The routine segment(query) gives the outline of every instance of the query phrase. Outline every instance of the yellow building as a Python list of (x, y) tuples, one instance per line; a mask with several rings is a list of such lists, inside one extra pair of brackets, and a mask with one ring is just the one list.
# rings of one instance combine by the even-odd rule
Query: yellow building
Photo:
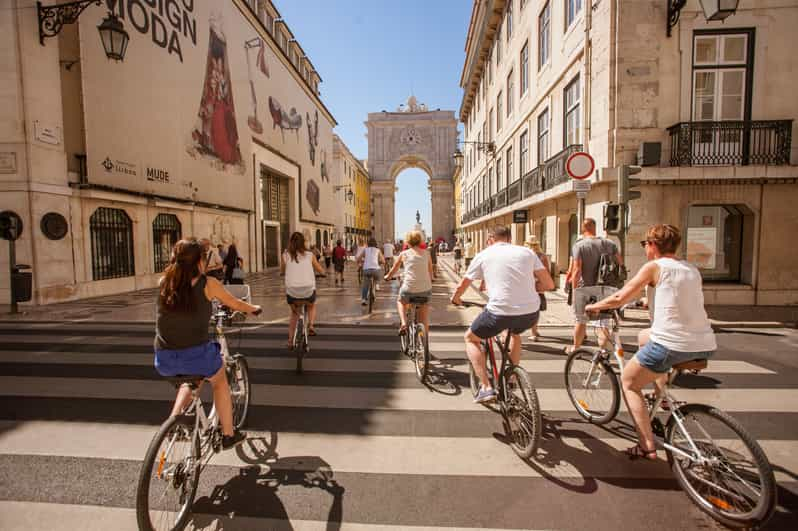
[(368, 237), (372, 235), (371, 224), (370, 183), (370, 179), (368, 173), (363, 165), (363, 161), (359, 161), (355, 168), (354, 204), (356, 211), (356, 221), (355, 225), (356, 233), (361, 236)]
[(338, 135), (333, 134), (333, 155), (332, 174), (337, 203), (340, 207), (336, 214), (336, 239), (341, 239), (347, 249), (360, 238), (365, 238), (371, 235), (370, 178), (363, 161), (354, 156), (343, 141)]

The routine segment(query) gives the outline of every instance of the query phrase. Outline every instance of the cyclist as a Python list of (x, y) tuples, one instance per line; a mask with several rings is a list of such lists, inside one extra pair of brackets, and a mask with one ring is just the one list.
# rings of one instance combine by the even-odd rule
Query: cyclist
[(391, 268), (393, 264), (394, 252), (394, 244), (387, 240), (386, 241), (383, 246), (383, 254), (385, 261), (385, 271), (386, 275)]
[(597, 303), (586, 306), (586, 312), (592, 313), (619, 307), (637, 297), (641, 290), (648, 285), (656, 287), (652, 328), (640, 332), (638, 339), (640, 347), (633, 359), (625, 365), (622, 376), (624, 394), (639, 436), (637, 445), (626, 450), (630, 458), (656, 459), (655, 442), (642, 389), (653, 382), (658, 393), (662, 392), (668, 372), (673, 365), (697, 359), (706, 359), (714, 354), (717, 347), (715, 337), (704, 307), (701, 274), (695, 266), (676, 257), (676, 252), (681, 242), (681, 235), (677, 226), (658, 224), (648, 228), (645, 240), (641, 241), (648, 261), (635, 276), (623, 288)]
[(333, 250), (332, 255), (334, 267), (335, 283), (336, 287), (338, 284), (340, 279), (341, 286), (343, 286), (344, 280), (344, 271), (347, 255), (347, 250), (343, 247), (341, 239), (336, 241), (336, 246)]
[[(173, 249), (169, 262), (160, 281), (156, 307), (155, 368), (164, 377), (199, 375), (210, 381), (213, 389), (214, 402), (222, 428), (222, 449), (229, 449), (246, 440), (246, 433), (234, 429), (231, 397), (221, 355), (221, 346), (217, 342), (209, 340), (208, 325), (212, 311), (211, 300), (216, 299), (233, 310), (256, 314), (261, 312), (260, 306), (251, 305), (231, 295), (218, 279), (205, 275), (206, 260), (201, 244), (194, 238), (178, 240)], [(171, 416), (179, 415), (192, 400), (189, 386), (181, 386), (178, 390)]]
[(474, 402), (481, 403), (496, 400), (496, 392), (490, 385), (486, 367), (486, 355), (480, 348), (481, 341), (499, 334), (508, 329), (511, 335), (509, 356), (513, 364), (519, 364), (521, 355), (521, 334), (537, 322), (540, 299), (537, 291), (548, 291), (554, 289), (553, 280), (536, 255), (528, 249), (510, 243), (511, 233), (507, 227), (499, 226), (494, 229), (488, 239), (489, 245), (483, 251), (476, 255), (452, 297), (451, 302), (456, 305), (461, 305), (461, 296), (474, 280), (481, 279), (487, 284), (488, 303), (485, 309), (474, 321), (465, 335), (467, 355), (482, 384)]
[(453, 250), (453, 255), (455, 267), (455, 270), (458, 275), (461, 273), (462, 269), (463, 255), (463, 251), (461, 243), (459, 239), (455, 243)]
[(397, 307), (401, 322), (399, 333), (401, 335), (405, 334), (408, 327), (406, 311), (412, 300), (417, 301), (426, 301), (419, 305), (419, 319), (423, 324), (427, 334), (429, 330), (429, 320), (428, 303), (431, 296), (432, 282), (434, 276), (431, 259), (428, 252), (420, 248), (423, 238), (421, 231), (411, 231), (405, 237), (409, 245), (408, 249), (400, 253), (392, 268), (385, 277), (386, 281), (390, 280), (400, 267), (404, 265), (404, 273), (397, 301)]
[(315, 336), (316, 332), (314, 326), (316, 314), (316, 284), (314, 272), (324, 277), (324, 270), (312, 252), (305, 247), (305, 239), (302, 233), (294, 231), (289, 240), (288, 249), (283, 253), (281, 263), (281, 273), (285, 275), (286, 299), (291, 310), (288, 333), (288, 349), (293, 348), (292, 340), (299, 315), (295, 312), (294, 303), (308, 302), (308, 335)]
[(363, 269), (363, 279), (361, 287), (361, 305), (368, 305), (368, 294), (370, 283), (370, 279), (373, 278), (375, 282), (375, 291), (379, 286), (377, 282), (379, 278), (381, 269), (385, 262), (382, 252), (377, 248), (377, 242), (375, 238), (368, 239), (368, 246), (363, 248), (356, 257), (359, 267)]

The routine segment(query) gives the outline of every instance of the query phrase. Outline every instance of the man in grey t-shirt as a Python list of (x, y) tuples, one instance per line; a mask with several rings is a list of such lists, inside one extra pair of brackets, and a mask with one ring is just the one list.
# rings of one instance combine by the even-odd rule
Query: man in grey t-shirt
[[(595, 286), (597, 282), (601, 256), (605, 254), (615, 255), (619, 265), (623, 262), (615, 243), (610, 240), (596, 236), (596, 221), (591, 218), (585, 218), (582, 224), (582, 238), (574, 246), (572, 250), (573, 259), (570, 273), (571, 285), (576, 288)], [(579, 314), (575, 312), (574, 342), (572, 347), (566, 349), (567, 354), (581, 346), (586, 336), (587, 315), (583, 313)], [(578, 305), (574, 304), (572, 308), (576, 309)]]

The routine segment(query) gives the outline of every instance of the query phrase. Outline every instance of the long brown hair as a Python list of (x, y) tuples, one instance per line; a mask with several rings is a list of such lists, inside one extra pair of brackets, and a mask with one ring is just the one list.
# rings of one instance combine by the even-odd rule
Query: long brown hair
[(304, 235), (300, 232), (294, 232), (291, 236), (289, 240), (288, 248), (287, 250), (292, 260), (298, 263), (298, 255), (300, 254), (304, 255), (307, 251)]
[(192, 280), (200, 274), (200, 264), (203, 257), (203, 249), (195, 238), (178, 240), (173, 249), (169, 263), (164, 272), (164, 276), (160, 284), (159, 303), (162, 307), (176, 311), (193, 311), (195, 302), (191, 292), (192, 286)]

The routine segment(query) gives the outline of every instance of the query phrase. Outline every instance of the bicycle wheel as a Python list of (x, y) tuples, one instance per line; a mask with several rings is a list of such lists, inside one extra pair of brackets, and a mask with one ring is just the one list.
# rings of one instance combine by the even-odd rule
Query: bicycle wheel
[(620, 405), (620, 389), (618, 378), (607, 361), (597, 358), (595, 351), (588, 349), (581, 348), (576, 350), (568, 357), (565, 367), (565, 384), (568, 395), (578, 414), (584, 419), (596, 424), (604, 424), (612, 420), (617, 415)]
[(248, 371), (248, 364), (244, 356), (240, 354), (234, 354), (232, 358), (231, 362), (227, 364), (226, 371), (228, 382), (230, 387), (233, 410), (233, 422), (236, 429), (243, 428), (246, 422), (251, 393), (251, 386)]
[(408, 326), (404, 333), (399, 335), (401, 350), (403, 354), (409, 357), (410, 355), (409, 347), (410, 343), (411, 326)]
[(296, 356), (296, 373), (298, 374), (302, 373), (303, 369), (302, 365), (305, 347), (304, 340), (304, 319), (300, 317), (298, 320), (294, 333), (293, 345)]
[(200, 449), (199, 438), (193, 439), (194, 425), (194, 417), (175, 416), (164, 422), (152, 440), (145, 455), (140, 473), (137, 491), (136, 508), (139, 529), (149, 531), (169, 531), (182, 529), (188, 521), (196, 492), (199, 476)]
[(375, 282), (373, 278), (371, 278), (368, 296), (368, 314), (372, 313), (375, 300)]
[(505, 429), (511, 447), (516, 454), (523, 459), (528, 459), (534, 454), (539, 443), (542, 431), (542, 422), (539, 401), (535, 390), (531, 383), (525, 370), (517, 366), (512, 366), (505, 370), (504, 380), (505, 392), (505, 406), (503, 410), (505, 417)]
[(416, 374), (420, 382), (424, 383), (427, 375), (429, 363), (429, 348), (428, 337), (424, 330), (424, 326), (420, 324), (415, 326), (415, 339), (414, 344), (415, 348), (414, 357), (414, 362)]
[[(695, 453), (690, 438), (702, 455), (703, 459), (691, 459), (670, 450), (666, 450), (667, 457), (679, 484), (689, 497), (699, 508), (724, 525), (737, 528), (762, 526), (770, 517), (776, 507), (777, 491), (773, 470), (763, 450), (738, 421), (726, 413), (710, 406), (698, 404), (689, 404), (680, 408), (671, 415), (666, 426), (665, 442), (692, 457)], [(675, 416), (678, 412), (684, 417), (683, 426), (679, 426)]]

